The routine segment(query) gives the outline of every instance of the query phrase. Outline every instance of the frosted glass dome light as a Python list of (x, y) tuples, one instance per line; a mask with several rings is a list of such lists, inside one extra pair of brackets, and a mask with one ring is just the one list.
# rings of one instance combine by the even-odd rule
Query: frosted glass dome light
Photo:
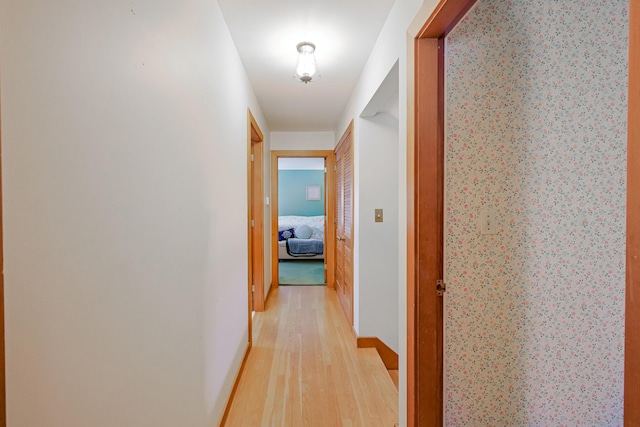
[(310, 82), (315, 76), (317, 78), (318, 70), (314, 54), (316, 46), (310, 42), (301, 42), (296, 47), (299, 53), (296, 71), (296, 77), (306, 84)]

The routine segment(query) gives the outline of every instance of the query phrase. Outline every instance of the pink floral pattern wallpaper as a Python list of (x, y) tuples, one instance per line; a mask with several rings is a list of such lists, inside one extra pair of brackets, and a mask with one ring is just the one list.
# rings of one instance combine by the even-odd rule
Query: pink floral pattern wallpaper
[[(481, 0), (446, 39), (446, 136), (445, 243), (447, 294), (445, 301), (445, 426), (621, 426), (623, 422), (626, 156), (628, 0)], [(479, 215), (483, 208), (495, 211), (498, 233), (480, 234)]]

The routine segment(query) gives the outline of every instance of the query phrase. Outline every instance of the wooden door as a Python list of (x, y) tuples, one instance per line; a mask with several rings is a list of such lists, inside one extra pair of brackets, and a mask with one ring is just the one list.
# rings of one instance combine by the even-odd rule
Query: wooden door
[(335, 151), (336, 173), (336, 240), (335, 287), (342, 307), (350, 324), (353, 325), (353, 207), (353, 186), (352, 123), (343, 136)]
[(264, 184), (263, 177), (263, 135), (257, 123), (249, 111), (248, 116), (248, 148), (249, 152), (248, 167), (248, 192), (249, 214), (249, 287), (249, 312), (254, 311), (264, 311), (264, 227), (263, 188)]
[(251, 147), (252, 167), (251, 194), (252, 192), (252, 217), (251, 221), (252, 237), (251, 260), (252, 258), (252, 294), (253, 292), (252, 305), (254, 311), (264, 311), (264, 268), (263, 243), (264, 239), (263, 235), (262, 178), (262, 146), (261, 141), (252, 141)]

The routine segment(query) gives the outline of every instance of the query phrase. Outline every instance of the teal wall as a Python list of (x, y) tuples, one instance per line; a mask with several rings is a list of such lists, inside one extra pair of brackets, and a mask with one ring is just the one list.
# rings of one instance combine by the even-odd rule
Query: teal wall
[[(289, 215), (314, 216), (324, 215), (325, 192), (324, 189), (324, 171), (320, 170), (278, 170), (278, 216)], [(320, 185), (322, 189), (321, 201), (306, 201), (306, 185)]]

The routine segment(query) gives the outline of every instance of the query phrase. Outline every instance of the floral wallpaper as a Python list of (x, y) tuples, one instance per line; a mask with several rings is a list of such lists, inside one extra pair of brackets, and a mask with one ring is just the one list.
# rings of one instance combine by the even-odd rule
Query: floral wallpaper
[[(446, 82), (445, 277), (448, 286), (445, 307), (445, 426), (621, 426), (623, 422), (626, 152), (628, 0), (567, 1), (545, 0), (480, 0), (446, 40)], [(497, 221), (497, 234), (480, 234), (479, 215), (482, 209), (494, 210)]]

